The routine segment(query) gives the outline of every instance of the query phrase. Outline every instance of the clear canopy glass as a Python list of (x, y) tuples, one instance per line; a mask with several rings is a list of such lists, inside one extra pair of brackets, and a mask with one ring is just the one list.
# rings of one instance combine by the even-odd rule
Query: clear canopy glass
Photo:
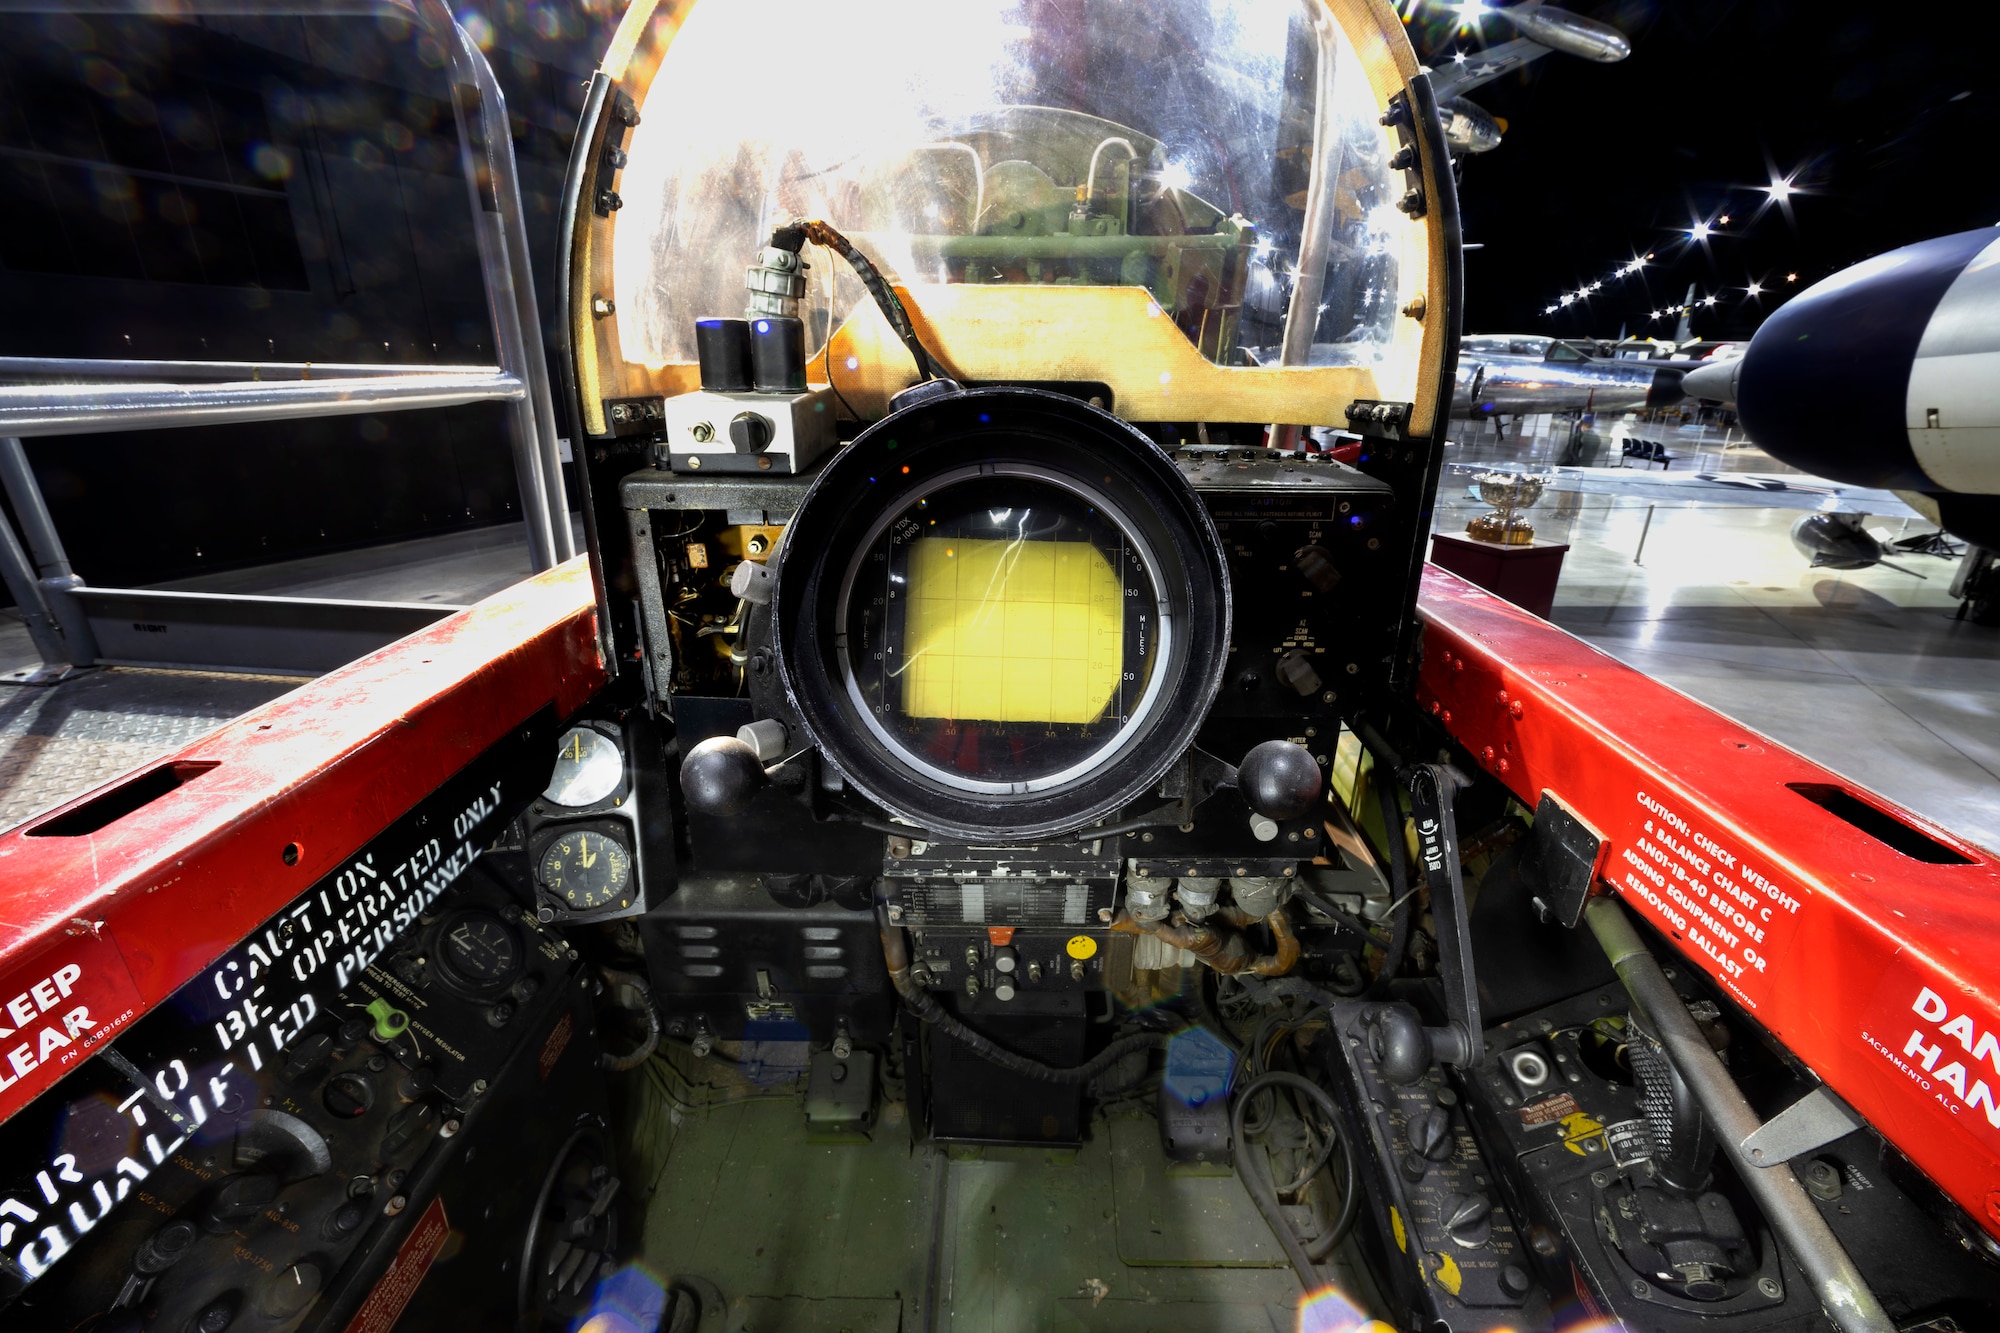
[[(743, 312), (743, 272), (776, 223), (804, 215), (829, 220), (922, 300), (929, 284), (1028, 284), (1142, 287), (1210, 362), (1226, 366), (1373, 366), (1391, 353), (1398, 310), (1424, 286), (1426, 233), (1396, 208), (1406, 185), (1358, 54), (1318, 0), (859, 0), (832, 7), (796, 0), (708, 0), (693, 7), (652, 82), (623, 176), (614, 258), (623, 355), (645, 365), (693, 362), (695, 319)], [(809, 344), (817, 348), (865, 295), (852, 275), (815, 261), (805, 302)]]

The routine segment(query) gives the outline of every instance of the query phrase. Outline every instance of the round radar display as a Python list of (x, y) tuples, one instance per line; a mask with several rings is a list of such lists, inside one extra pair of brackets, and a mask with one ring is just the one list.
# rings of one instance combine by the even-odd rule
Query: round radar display
[(992, 389), (945, 393), (885, 418), (829, 463), (803, 500), (788, 533), (773, 606), (778, 668), (789, 698), (828, 762), (872, 800), (931, 833), (1027, 839), (1082, 828), (1143, 794), (1190, 744), (1219, 684), (1229, 611), (1224, 555), (1204, 508), (1163, 450), (1117, 418), (1060, 395), (1031, 390)]

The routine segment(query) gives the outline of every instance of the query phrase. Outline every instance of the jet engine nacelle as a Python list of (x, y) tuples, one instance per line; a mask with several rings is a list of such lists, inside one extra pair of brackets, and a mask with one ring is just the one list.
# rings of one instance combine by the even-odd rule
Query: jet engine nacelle
[(1692, 371), (1682, 383), (1687, 395), (1735, 404), (1748, 435), (1773, 456), (1799, 469), (1841, 482), (1924, 494), (1934, 501), (1946, 530), (1981, 547), (2000, 547), (2000, 354), (2000, 234), (1989, 228), (1939, 238), (1885, 253), (1842, 271), (1804, 291), (1765, 321), (1740, 360)]

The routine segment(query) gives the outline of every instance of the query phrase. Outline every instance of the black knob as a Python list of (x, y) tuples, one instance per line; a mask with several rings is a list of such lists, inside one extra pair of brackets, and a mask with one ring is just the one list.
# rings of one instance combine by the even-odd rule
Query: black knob
[(330, 1113), (341, 1119), (354, 1119), (366, 1114), (373, 1104), (375, 1094), (372, 1081), (363, 1074), (352, 1072), (337, 1075), (329, 1081), (322, 1095), (322, 1102)]
[(273, 1176), (262, 1174), (246, 1174), (229, 1177), (217, 1189), (205, 1211), (205, 1217), (212, 1230), (227, 1231), (259, 1214), (274, 1201), (279, 1187), (279, 1181)]
[(1334, 565), (1331, 555), (1323, 546), (1311, 545), (1298, 550), (1294, 555), (1294, 567), (1316, 591), (1331, 592), (1341, 580), (1341, 571)]
[(169, 1222), (142, 1242), (134, 1257), (133, 1267), (136, 1272), (150, 1276), (163, 1272), (181, 1259), (197, 1239), (198, 1233), (193, 1224), (184, 1219)]
[(1501, 1288), (1510, 1295), (1517, 1297), (1524, 1296), (1530, 1288), (1531, 1278), (1526, 1269), (1520, 1265), (1510, 1264), (1503, 1267), (1500, 1276)]
[(681, 787), (690, 808), (700, 813), (727, 816), (742, 812), (768, 781), (763, 766), (749, 744), (734, 736), (716, 736), (698, 743), (683, 757), (680, 776)]
[(758, 413), (744, 412), (734, 416), (729, 425), (729, 435), (735, 451), (740, 454), (758, 454), (770, 445), (774, 437), (774, 429), (770, 419)]
[(318, 1265), (309, 1260), (301, 1260), (266, 1280), (259, 1301), (263, 1313), (274, 1319), (288, 1319), (301, 1313), (317, 1299), (325, 1278)]
[(236, 1293), (227, 1293), (212, 1301), (199, 1312), (189, 1326), (197, 1333), (223, 1333), (231, 1324), (237, 1309), (238, 1299)]
[(349, 1202), (342, 1205), (326, 1218), (322, 1228), (322, 1235), (329, 1240), (339, 1240), (359, 1229), (366, 1217), (366, 1211), (359, 1203)]
[(1370, 1053), (1377, 1063), (1380, 1075), (1393, 1085), (1409, 1085), (1421, 1078), (1431, 1063), (1430, 1042), (1419, 1015), (1408, 1005), (1392, 1004), (1376, 1009), (1367, 1020)]
[(1440, 1213), (1446, 1233), (1455, 1244), (1468, 1248), (1475, 1248), (1485, 1244), (1490, 1239), (1493, 1204), (1483, 1193), (1474, 1193), (1446, 1198)]
[(291, 1080), (296, 1080), (315, 1069), (327, 1059), (332, 1051), (334, 1040), (332, 1034), (318, 1033), (296, 1042), (288, 1051), (282, 1070), (284, 1077)]
[(1306, 814), (1318, 800), (1322, 791), (1323, 780), (1318, 764), (1304, 748), (1285, 740), (1273, 739), (1253, 747), (1238, 766), (1237, 788), (1253, 812), (1275, 820), (1287, 820)]
[(1413, 1114), (1407, 1123), (1406, 1134), (1410, 1148), (1429, 1161), (1440, 1162), (1451, 1156), (1454, 1147), (1451, 1122), (1448, 1113), (1438, 1108), (1424, 1108)]

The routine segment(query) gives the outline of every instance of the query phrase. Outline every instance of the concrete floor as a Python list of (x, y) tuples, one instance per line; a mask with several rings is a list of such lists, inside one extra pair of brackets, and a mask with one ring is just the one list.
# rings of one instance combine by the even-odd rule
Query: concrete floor
[[(1956, 562), (1924, 555), (1898, 561), (1924, 578), (1883, 567), (1854, 572), (1809, 569), (1787, 537), (1802, 511), (1687, 504), (1658, 504), (1646, 533), (1646, 501), (1550, 494), (1530, 513), (1539, 536), (1571, 543), (1554, 605), (1554, 623), (1744, 724), (1980, 845), (2000, 850), (2000, 631), (1956, 620), (1948, 588)], [(1669, 440), (1692, 470), (1791, 471), (1752, 448), (1722, 449), (1716, 433), (1632, 431)], [(1498, 439), (1489, 431), (1449, 451), (1453, 461), (1545, 466), (1553, 457), (1553, 438), (1546, 433)], [(1461, 492), (1440, 495), (1435, 529), (1462, 532), (1465, 521), (1486, 508)], [(1916, 535), (1929, 525), (1892, 518), (1873, 525), (1893, 535)]]

